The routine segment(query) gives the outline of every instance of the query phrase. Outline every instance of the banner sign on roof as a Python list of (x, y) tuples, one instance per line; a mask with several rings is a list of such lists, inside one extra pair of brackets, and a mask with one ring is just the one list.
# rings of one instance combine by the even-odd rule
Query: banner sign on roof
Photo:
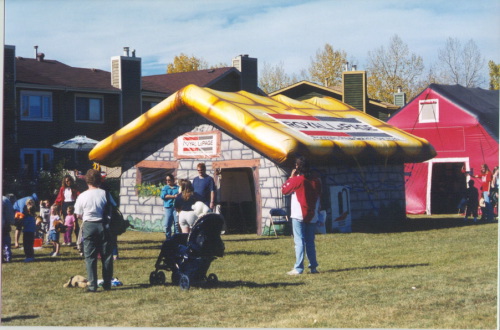
[(267, 113), (269, 116), (290, 128), (300, 132), (316, 140), (358, 140), (381, 141), (400, 141), (401, 139), (395, 137), (390, 134), (379, 129), (356, 118), (340, 118), (320, 116), (315, 116)]

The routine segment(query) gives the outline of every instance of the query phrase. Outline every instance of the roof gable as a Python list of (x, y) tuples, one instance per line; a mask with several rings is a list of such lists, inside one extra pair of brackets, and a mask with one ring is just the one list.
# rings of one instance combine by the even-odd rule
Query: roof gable
[(499, 135), (499, 90), (487, 90), (479, 88), (467, 88), (460, 85), (447, 85), (431, 84), (429, 87), (463, 109), (476, 118), (486, 131), (498, 141)]
[(488, 133), (491, 136), (498, 142), (499, 136), (499, 90), (487, 90), (479, 88), (467, 88), (460, 85), (451, 85), (431, 84), (398, 111), (394, 113), (389, 122), (396, 122), (395, 119), (402, 115), (409, 108), (415, 106), (414, 103), (427, 98), (430, 90), (442, 97), (452, 104), (466, 112), (470, 116), (474, 117)]
[(216, 126), (241, 140), (270, 159), (280, 164), (287, 163), (298, 154), (308, 156), (315, 164), (343, 164), (347, 162), (363, 163), (418, 162), (426, 160), (436, 156), (433, 147), (426, 141), (387, 124), (332, 98), (314, 98), (303, 102), (280, 95), (271, 98), (257, 95), (242, 91), (234, 93), (217, 91), (193, 85), (189, 85), (169, 97), (115, 133), (100, 142), (89, 154), (89, 158), (104, 165), (112, 166), (119, 165), (124, 154), (136, 149), (160, 132), (173, 126), (179, 119), (194, 113), (204, 117)]
[[(298, 93), (302, 90), (307, 91), (308, 94), (311, 94), (313, 90), (318, 94), (325, 96), (332, 97), (342, 101), (343, 93), (342, 87), (338, 86), (331, 86), (327, 87), (314, 83), (307, 81), (301, 81), (281, 89), (269, 94), (269, 96), (274, 96), (280, 94), (299, 99), (303, 99), (303, 97), (294, 97), (294, 94)], [(369, 104), (373, 106), (383, 108), (392, 111), (399, 109), (397, 105), (369, 98), (368, 99)]]

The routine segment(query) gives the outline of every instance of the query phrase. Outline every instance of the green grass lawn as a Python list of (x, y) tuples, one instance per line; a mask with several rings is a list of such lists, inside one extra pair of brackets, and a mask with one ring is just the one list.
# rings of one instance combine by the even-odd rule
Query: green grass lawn
[(23, 249), (14, 249), (14, 262), (2, 265), (2, 326), (183, 327), (262, 327), (393, 328), (492, 329), (497, 327), (498, 224), (463, 225), (460, 218), (436, 219), (422, 219), (415, 216), (405, 231), (390, 233), (362, 233), (317, 235), (317, 248), (320, 274), (285, 275), (293, 267), (294, 257), (292, 237), (271, 238), (254, 235), (223, 235), (227, 254), (212, 263), (208, 273), (216, 273), (220, 282), (215, 286), (195, 285), (185, 292), (170, 283), (170, 272), (166, 272), (168, 284), (163, 286), (150, 286), (149, 281), (164, 235), (160, 233), (127, 232), (119, 238), (120, 259), (115, 263), (115, 275), (124, 285), (107, 292), (88, 294), (81, 289), (62, 288), (63, 284), (73, 275), (86, 275), (83, 260), (72, 247), (62, 247), (61, 257), (51, 259), (49, 246), (36, 251), (36, 263), (23, 263)]

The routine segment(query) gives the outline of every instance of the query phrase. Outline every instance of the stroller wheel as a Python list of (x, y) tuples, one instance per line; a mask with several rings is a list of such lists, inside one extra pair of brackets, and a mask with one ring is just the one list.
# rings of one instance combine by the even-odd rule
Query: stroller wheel
[(150, 273), (149, 279), (150, 285), (156, 285), (157, 281), (157, 273), (158, 272), (154, 271)]
[(181, 289), (184, 290), (188, 290), (190, 287), (190, 281), (188, 276), (183, 274), (183, 275), (180, 276), (179, 283)]
[(213, 285), (211, 284), (216, 284), (218, 282), (218, 278), (216, 274), (212, 273), (208, 275), (207, 279), (207, 283)]
[(156, 276), (156, 284), (160, 285), (164, 285), (166, 281), (166, 277), (164, 272), (159, 271)]

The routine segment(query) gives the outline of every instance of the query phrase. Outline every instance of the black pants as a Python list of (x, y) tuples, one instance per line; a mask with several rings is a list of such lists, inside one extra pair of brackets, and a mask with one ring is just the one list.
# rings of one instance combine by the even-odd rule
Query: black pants
[(26, 258), (34, 258), (34, 249), (33, 247), (34, 243), (35, 233), (31, 232), (24, 232), (23, 235), (23, 247)]

